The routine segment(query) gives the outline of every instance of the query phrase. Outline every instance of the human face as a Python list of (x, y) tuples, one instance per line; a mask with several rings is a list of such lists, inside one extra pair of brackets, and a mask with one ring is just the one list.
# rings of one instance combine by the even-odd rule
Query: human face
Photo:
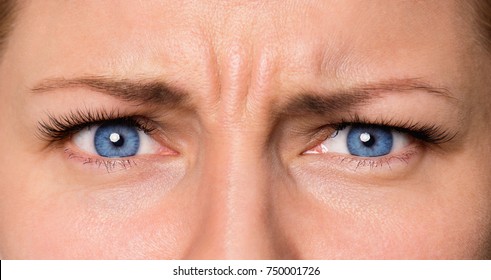
[[(132, 258), (230, 258), (234, 259), (277, 258), (339, 259), (390, 258), (490, 258), (491, 208), (490, 66), (489, 56), (476, 42), (470, 14), (454, 1), (208, 1), (32, 1), (20, 3), (21, 9), (0, 65), (0, 163), (0, 253), (2, 258)], [(128, 134), (110, 133), (118, 126), (137, 134), (141, 151), (111, 159), (94, 148), (96, 131), (110, 131), (101, 141), (113, 145)], [(347, 139), (365, 149), (372, 137), (380, 137), (391, 151), (375, 155), (357, 154), (346, 148)], [(385, 126), (365, 126), (358, 123), (371, 123)], [(70, 133), (63, 131), (78, 124)], [(100, 122), (108, 118), (120, 121)]]

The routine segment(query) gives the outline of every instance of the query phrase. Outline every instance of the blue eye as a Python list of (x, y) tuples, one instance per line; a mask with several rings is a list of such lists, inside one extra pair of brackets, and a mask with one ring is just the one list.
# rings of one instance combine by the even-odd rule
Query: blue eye
[(393, 145), (393, 137), (390, 129), (382, 127), (364, 126), (352, 126), (349, 131), (347, 135), (347, 145), (349, 153), (356, 156), (367, 157), (374, 157), (381, 156), (389, 154), (392, 149)]
[(347, 154), (360, 157), (378, 157), (387, 155), (405, 147), (410, 143), (410, 137), (406, 134), (384, 126), (377, 125), (353, 124), (337, 131), (327, 139), (315, 148), (305, 152), (305, 154), (316, 154), (332, 152), (336, 153)]
[(98, 156), (110, 158), (120, 158), (129, 157), (141, 154), (148, 154), (158, 152), (161, 146), (148, 135), (134, 125), (116, 121), (109, 121), (97, 126), (90, 126), (80, 131), (73, 136), (74, 143), (81, 149), (91, 154), (97, 154)]
[(94, 145), (97, 152), (100, 156), (107, 157), (125, 157), (134, 156), (138, 152), (140, 144), (140, 139), (137, 128), (122, 124), (103, 124), (96, 130), (94, 138)]

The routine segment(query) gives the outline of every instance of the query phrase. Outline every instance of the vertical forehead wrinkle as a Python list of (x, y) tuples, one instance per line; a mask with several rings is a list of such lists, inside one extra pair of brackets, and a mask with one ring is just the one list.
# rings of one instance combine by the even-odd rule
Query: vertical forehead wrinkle
[[(305, 57), (312, 55), (312, 46), (311, 37), (306, 34), (301, 34), (298, 23), (313, 25), (309, 16), (309, 11), (317, 7), (316, 1), (306, 3), (294, 0), (279, 1), (215, 1), (212, 9), (211, 28), (205, 30), (211, 38), (209, 42), (213, 45), (217, 61), (220, 89), (224, 91), (219, 93), (217, 100), (222, 100), (226, 99), (234, 104), (232, 107), (242, 105), (247, 98), (254, 100), (262, 99), (258, 95), (267, 95), (265, 89), (269, 87), (275, 75), (273, 74), (284, 65), (298, 70), (300, 65), (293, 65), (297, 62), (307, 63)], [(230, 84), (232, 80), (241, 81), (243, 87), (234, 93), (235, 97), (230, 96)]]
[(45, 79), (30, 90), (35, 93), (40, 93), (60, 89), (81, 88), (85, 88), (113, 96), (119, 99), (130, 102), (136, 102), (147, 105), (183, 105), (188, 103), (188, 95), (184, 94), (183, 91), (161, 81), (153, 80), (141, 80), (119, 79), (115, 79), (99, 76), (90, 76), (71, 79), (59, 78)]
[[(215, 98), (216, 102), (222, 105), (227, 112), (231, 112), (234, 117), (256, 109), (261, 102), (259, 96), (263, 94), (271, 81), (271, 66), (279, 48), (276, 42), (279, 37), (277, 22), (271, 1), (255, 1), (251, 2), (243, 1), (226, 1), (227, 4), (216, 4), (213, 21), (209, 42), (213, 45), (218, 78), (217, 82), (219, 90)], [(223, 9), (223, 5), (227, 7), (226, 13)]]

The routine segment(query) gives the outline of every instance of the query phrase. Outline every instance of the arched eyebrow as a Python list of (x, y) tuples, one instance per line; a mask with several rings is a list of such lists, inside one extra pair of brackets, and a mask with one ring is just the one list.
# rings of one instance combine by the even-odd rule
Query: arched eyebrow
[(280, 114), (293, 115), (315, 115), (348, 111), (357, 107), (369, 104), (374, 99), (382, 97), (391, 94), (400, 94), (423, 93), (442, 98), (456, 105), (460, 102), (451, 91), (444, 87), (439, 87), (433, 86), (419, 78), (412, 79), (393, 79), (375, 83), (371, 83), (344, 89), (326, 92), (312, 91), (305, 91), (289, 98), (280, 109)]
[(39, 93), (64, 89), (83, 88), (109, 95), (121, 100), (138, 104), (139, 105), (146, 104), (163, 105), (173, 107), (190, 107), (189, 94), (178, 88), (168, 83), (159, 80), (143, 79), (138, 80), (122, 79), (117, 79), (100, 76), (88, 76), (70, 79), (58, 78), (45, 79), (30, 89), (33, 93)]

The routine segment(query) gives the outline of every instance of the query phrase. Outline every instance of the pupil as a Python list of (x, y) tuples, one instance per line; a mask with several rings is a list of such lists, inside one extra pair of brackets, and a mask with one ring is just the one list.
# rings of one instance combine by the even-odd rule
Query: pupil
[(119, 147), (123, 146), (124, 144), (124, 139), (120, 134), (116, 133), (112, 133), (109, 137), (109, 139), (113, 144), (114, 146)]
[(375, 137), (372, 135), (366, 132), (365, 132), (360, 135), (360, 139), (365, 147), (370, 147), (374, 145), (375, 143)]

